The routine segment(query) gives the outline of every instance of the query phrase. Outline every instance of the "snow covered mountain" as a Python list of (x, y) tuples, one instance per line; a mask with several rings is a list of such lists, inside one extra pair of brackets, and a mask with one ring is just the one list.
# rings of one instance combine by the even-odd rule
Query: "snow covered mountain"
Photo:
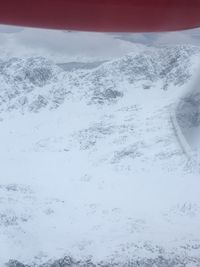
[(6, 111), (16, 109), (23, 113), (26, 110), (36, 112), (45, 107), (52, 108), (58, 107), (70, 96), (85, 97), (87, 94), (87, 101), (99, 102), (110, 101), (123, 95), (127, 89), (122, 87), (122, 83), (126, 83), (128, 87), (137, 85), (143, 82), (143, 89), (149, 89), (155, 87), (155, 83), (161, 82), (161, 89), (167, 90), (169, 86), (183, 85), (191, 75), (191, 58), (199, 53), (199, 48), (183, 46), (178, 46), (173, 48), (151, 49), (141, 53), (131, 54), (116, 60), (104, 64), (94, 71), (85, 71), (74, 73), (66, 73), (57, 66), (44, 58), (31, 58), (25, 59), (13, 58), (7, 61), (0, 61), (1, 100), (0, 105), (1, 111)]
[(21, 59), (17, 58), (0, 61), (0, 148), (1, 175), (0, 184), (0, 264), (10, 267), (19, 267), (112, 266), (200, 266), (200, 223), (199, 170), (188, 160), (178, 142), (170, 116), (172, 110), (191, 82), (198, 67), (199, 48), (190, 46), (175, 46), (173, 47), (149, 48), (144, 51), (129, 54), (121, 58), (106, 62), (93, 69), (83, 70), (65, 71), (54, 63), (42, 57)]

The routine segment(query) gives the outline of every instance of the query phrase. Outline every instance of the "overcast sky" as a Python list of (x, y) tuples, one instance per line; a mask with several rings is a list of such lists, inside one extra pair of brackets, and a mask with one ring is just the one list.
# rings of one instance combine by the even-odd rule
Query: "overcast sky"
[(178, 32), (150, 34), (110, 34), (98, 33), (76, 32), (69, 32), (28, 28), (24, 28), (0, 25), (0, 57), (31, 55), (34, 54), (47, 56), (61, 62), (75, 60), (84, 60), (84, 58), (98, 59), (107, 59), (123, 55), (133, 51), (138, 48), (134, 44), (156, 45), (163, 44), (185, 44), (200, 45), (200, 29)]

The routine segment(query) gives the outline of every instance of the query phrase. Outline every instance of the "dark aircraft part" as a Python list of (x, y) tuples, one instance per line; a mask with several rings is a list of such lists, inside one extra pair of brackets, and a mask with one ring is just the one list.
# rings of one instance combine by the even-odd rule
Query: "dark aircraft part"
[(54, 29), (76, 30), (87, 31), (110, 32), (147, 32), (170, 31), (200, 27), (200, 0), (0, 0), (0, 23), (2, 24), (34, 27)]

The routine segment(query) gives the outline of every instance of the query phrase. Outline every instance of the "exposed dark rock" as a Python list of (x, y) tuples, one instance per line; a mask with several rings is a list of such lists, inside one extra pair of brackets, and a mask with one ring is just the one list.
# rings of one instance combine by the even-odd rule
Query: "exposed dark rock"
[(44, 264), (40, 265), (25, 265), (17, 261), (12, 260), (7, 263), (6, 266), (9, 267), (185, 267), (189, 265), (195, 267), (199, 267), (200, 265), (200, 257), (191, 257), (183, 256), (183, 257), (175, 255), (174, 256), (170, 256), (158, 255), (157, 257), (153, 258), (137, 258), (137, 257), (133, 260), (129, 260), (131, 261), (116, 263), (118, 262), (105, 262), (93, 263), (92, 260), (81, 261), (77, 261), (70, 257), (65, 257), (62, 259), (57, 260), (53, 262), (48, 262)]
[(21, 263), (18, 261), (14, 260), (10, 260), (9, 262), (5, 264), (6, 266), (7, 267), (32, 267), (30, 265), (26, 265)]

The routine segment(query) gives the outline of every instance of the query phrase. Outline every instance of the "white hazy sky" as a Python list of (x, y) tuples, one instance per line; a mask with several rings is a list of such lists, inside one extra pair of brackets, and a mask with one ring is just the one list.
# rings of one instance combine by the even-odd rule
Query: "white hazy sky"
[(141, 43), (147, 45), (170, 44), (187, 44), (200, 45), (200, 29), (178, 32), (150, 34), (111, 34), (99, 33), (77, 32), (69, 32), (28, 28), (24, 28), (0, 25), (0, 57), (39, 55), (43, 55), (56, 60), (57, 61), (62, 62), (74, 60), (92, 60), (107, 59), (120, 56), (133, 51), (141, 45), (134, 46), (135, 43)]

